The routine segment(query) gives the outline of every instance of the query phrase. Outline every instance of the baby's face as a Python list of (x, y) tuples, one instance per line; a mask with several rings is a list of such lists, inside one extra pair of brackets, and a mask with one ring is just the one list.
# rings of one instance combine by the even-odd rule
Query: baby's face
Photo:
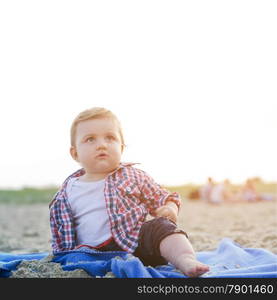
[(118, 167), (121, 159), (122, 149), (123, 149), (118, 126), (114, 120), (110, 118), (103, 118), (99, 119), (94, 119), (81, 122), (77, 125), (76, 132), (76, 143), (74, 148), (71, 153), (77, 153), (72, 157), (80, 163), (87, 173), (96, 174), (102, 174), (106, 175)]

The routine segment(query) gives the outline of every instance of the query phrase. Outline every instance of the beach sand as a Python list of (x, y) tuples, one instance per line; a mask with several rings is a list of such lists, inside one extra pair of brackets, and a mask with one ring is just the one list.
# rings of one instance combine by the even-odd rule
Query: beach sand
[[(243, 246), (251, 248), (263, 248), (277, 254), (277, 201), (268, 201), (253, 203), (226, 203), (219, 205), (213, 205), (199, 201), (194, 201), (184, 201), (179, 217), (178, 226), (187, 232), (195, 251), (208, 251), (217, 248), (219, 242), (222, 238), (227, 237), (232, 239), (236, 242)], [(47, 252), (51, 254), (50, 238), (49, 215), (48, 206), (44, 204), (22, 205), (0, 204), (0, 252), (12, 253), (16, 254), (25, 253)], [(47, 258), (41, 262), (29, 262), (22, 265), (17, 269), (21, 271), (13, 274), (17, 277), (88, 277), (84, 271), (77, 271), (70, 274), (61, 270), (60, 266), (51, 267), (49, 272)], [(28, 273), (28, 267), (31, 263), (36, 264), (40, 271), (36, 273), (36, 276)]]
[(181, 228), (187, 231), (194, 248), (197, 251), (203, 251), (215, 249), (222, 238), (227, 237), (232, 239), (236, 242), (245, 247), (254, 248), (263, 248), (277, 254), (277, 202), (273, 201), (252, 203), (226, 203), (219, 205), (212, 205), (207, 203), (203, 203), (199, 201), (189, 202), (184, 204), (181, 213), (182, 217), (180, 218), (179, 225)]

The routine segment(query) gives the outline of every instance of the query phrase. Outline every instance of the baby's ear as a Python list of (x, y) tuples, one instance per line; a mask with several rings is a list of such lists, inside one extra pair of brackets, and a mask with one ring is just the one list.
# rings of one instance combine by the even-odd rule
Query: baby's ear
[(78, 162), (79, 160), (78, 159), (78, 155), (76, 150), (75, 147), (71, 146), (70, 149), (70, 153), (73, 159)]

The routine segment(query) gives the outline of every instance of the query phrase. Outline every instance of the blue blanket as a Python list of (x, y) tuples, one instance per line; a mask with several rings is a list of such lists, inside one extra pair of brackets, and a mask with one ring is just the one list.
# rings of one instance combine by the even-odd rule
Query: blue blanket
[[(59, 263), (64, 271), (70, 271), (80, 269), (84, 270), (93, 277), (103, 277), (106, 273), (111, 272), (118, 278), (185, 278), (186, 276), (177, 271), (171, 264), (154, 267), (144, 266), (139, 259), (125, 252), (102, 252), (96, 251), (86, 248), (58, 253), (53, 257), (52, 262)], [(198, 260), (210, 266), (210, 271), (200, 277), (220, 278), (224, 277), (263, 278), (277, 278), (277, 256), (269, 251), (261, 248), (245, 248), (234, 242), (228, 238), (223, 238), (220, 242), (217, 249), (213, 251), (196, 252)], [(17, 266), (24, 260), (39, 260), (44, 258), (50, 254), (45, 252), (43, 253), (21, 254), (16, 254), (0, 253), (0, 277), (10, 277), (13, 270), (16, 270)]]

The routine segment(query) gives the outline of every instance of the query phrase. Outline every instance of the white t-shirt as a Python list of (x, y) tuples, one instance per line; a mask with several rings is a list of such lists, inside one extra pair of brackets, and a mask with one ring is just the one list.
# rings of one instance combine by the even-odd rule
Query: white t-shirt
[(78, 177), (69, 180), (66, 191), (73, 214), (77, 236), (77, 245), (84, 244), (92, 246), (96, 246), (109, 239), (112, 235), (110, 229), (109, 218), (107, 212), (104, 194), (105, 179), (99, 181), (87, 182), (80, 181)]

